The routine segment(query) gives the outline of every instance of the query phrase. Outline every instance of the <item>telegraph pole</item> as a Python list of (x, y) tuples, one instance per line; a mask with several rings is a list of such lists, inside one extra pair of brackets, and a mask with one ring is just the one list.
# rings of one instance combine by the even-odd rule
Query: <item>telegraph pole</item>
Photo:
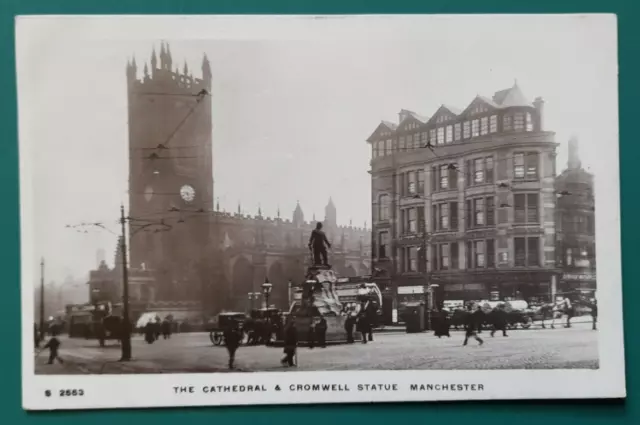
[(129, 297), (127, 256), (125, 219), (124, 208), (121, 204), (121, 238), (122, 238), (120, 246), (122, 259), (123, 297), (123, 329), (121, 345), (122, 347), (122, 352), (120, 361), (130, 361), (132, 356), (131, 337), (131, 327), (129, 311)]
[(44, 317), (45, 313), (44, 294), (44, 264), (45, 266), (44, 258), (42, 258), (40, 263), (41, 273), (40, 297), (40, 318), (39, 323), (40, 333), (39, 337), (40, 341), (44, 340), (44, 333), (45, 328), (44, 323), (45, 322)]

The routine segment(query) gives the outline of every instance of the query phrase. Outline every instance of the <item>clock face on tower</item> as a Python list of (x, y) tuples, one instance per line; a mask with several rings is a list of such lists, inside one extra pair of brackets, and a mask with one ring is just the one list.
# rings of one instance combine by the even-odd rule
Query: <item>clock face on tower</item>
[(180, 195), (182, 199), (186, 202), (192, 202), (195, 198), (195, 190), (192, 186), (188, 185), (183, 185), (180, 190)]

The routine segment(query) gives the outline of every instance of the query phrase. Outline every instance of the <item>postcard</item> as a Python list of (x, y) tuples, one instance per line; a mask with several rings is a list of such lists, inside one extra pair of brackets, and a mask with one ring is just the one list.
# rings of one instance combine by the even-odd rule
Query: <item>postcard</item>
[(616, 16), (579, 15), (207, 16), (21, 16), (16, 18), (21, 203), (23, 407), (32, 410), (228, 405), (514, 399), (625, 398), (620, 239)]

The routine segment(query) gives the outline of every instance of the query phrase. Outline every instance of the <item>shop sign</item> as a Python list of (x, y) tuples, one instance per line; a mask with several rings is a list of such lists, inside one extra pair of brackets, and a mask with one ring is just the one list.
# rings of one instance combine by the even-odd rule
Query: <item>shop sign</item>
[(425, 292), (425, 287), (422, 285), (419, 285), (415, 286), (402, 286), (398, 287), (398, 294), (400, 295), (417, 294), (424, 294)]
[(577, 274), (565, 273), (562, 275), (562, 279), (566, 281), (589, 281), (596, 280), (596, 275), (592, 273)]

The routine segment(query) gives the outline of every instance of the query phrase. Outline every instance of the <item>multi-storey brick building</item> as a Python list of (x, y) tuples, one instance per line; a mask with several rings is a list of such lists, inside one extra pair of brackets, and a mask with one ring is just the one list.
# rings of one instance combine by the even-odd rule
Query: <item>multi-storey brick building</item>
[(557, 258), (558, 264), (562, 269), (562, 275), (558, 285), (558, 292), (563, 293), (577, 290), (582, 292), (593, 293), (596, 289), (596, 258), (594, 176), (582, 167), (578, 146), (578, 138), (572, 137), (569, 141), (569, 151), (567, 167), (556, 179), (556, 191), (558, 195), (557, 208)]
[(399, 124), (383, 121), (367, 140), (372, 149), (373, 262), (385, 294), (388, 320), (393, 316), (392, 308), (398, 309), (408, 300), (430, 300), (425, 295), (429, 287), (434, 304), (447, 300), (465, 300), (549, 297), (556, 270), (554, 226), (556, 197), (554, 191), (556, 145), (553, 132), (544, 130), (544, 103), (541, 97), (530, 103), (516, 84), (511, 88), (496, 92), (492, 98), (477, 96), (463, 111), (443, 104), (430, 119), (404, 109), (399, 113)]

